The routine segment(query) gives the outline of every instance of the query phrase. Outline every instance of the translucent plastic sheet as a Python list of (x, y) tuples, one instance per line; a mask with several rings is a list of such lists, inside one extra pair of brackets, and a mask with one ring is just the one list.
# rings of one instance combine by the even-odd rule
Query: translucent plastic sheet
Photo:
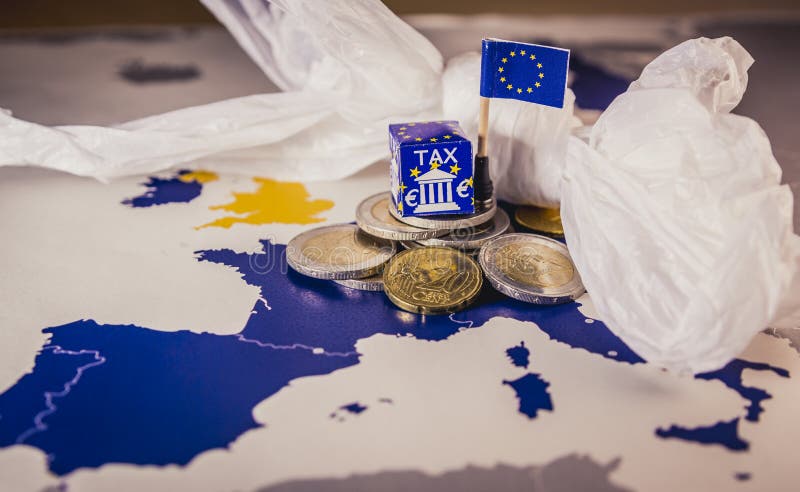
[(376, 0), (302, 1), (205, 1), (206, 5), (222, 20), (248, 53), (285, 92), (244, 97), (154, 116), (109, 128), (86, 126), (47, 127), (13, 118), (8, 112), (0, 113), (0, 165), (36, 165), (101, 179), (152, 172), (204, 158), (213, 166), (276, 177), (311, 180), (334, 179), (348, 175), (386, 156), (386, 126), (389, 119), (416, 119), (440, 115), (442, 56), (427, 40)]
[(738, 104), (747, 86), (747, 70), (754, 60), (733, 38), (700, 39), (684, 42), (653, 60), (626, 92), (615, 100), (593, 127), (588, 144), (576, 138), (571, 139), (562, 189), (562, 217), (570, 250), (603, 321), (635, 351), (650, 362), (678, 371), (695, 373), (719, 368), (741, 352), (755, 334), (768, 325), (779, 326), (793, 323), (790, 314), (800, 308), (800, 291), (797, 287), (800, 238), (792, 232), (792, 192), (780, 183), (781, 169), (774, 158), (767, 137), (755, 121), (729, 112)]

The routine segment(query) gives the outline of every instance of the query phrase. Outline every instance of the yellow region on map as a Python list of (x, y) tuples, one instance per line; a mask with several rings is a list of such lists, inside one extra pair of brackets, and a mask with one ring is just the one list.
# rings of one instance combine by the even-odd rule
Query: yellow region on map
[(241, 223), (255, 225), (274, 223), (297, 224), (308, 224), (320, 222), (325, 219), (316, 216), (320, 213), (330, 209), (335, 205), (332, 201), (324, 199), (310, 200), (310, 196), (303, 183), (287, 182), (282, 182), (266, 178), (252, 178), (259, 186), (255, 192), (233, 192), (234, 200), (226, 204), (208, 207), (212, 210), (222, 210), (236, 214), (220, 218), (196, 228), (215, 227), (230, 228), (233, 224)]
[(213, 172), (209, 171), (201, 170), (197, 170), (182, 174), (180, 174), (176, 177), (183, 182), (190, 182), (194, 181), (200, 183), (206, 183), (215, 181), (219, 179), (217, 174)]

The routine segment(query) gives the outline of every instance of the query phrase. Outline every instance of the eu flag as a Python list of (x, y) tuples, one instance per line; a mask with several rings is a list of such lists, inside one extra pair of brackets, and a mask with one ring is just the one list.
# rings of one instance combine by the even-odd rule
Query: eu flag
[(567, 78), (569, 59), (569, 50), (552, 47), (493, 39), (484, 39), (482, 45), (482, 61), (480, 95), (489, 98), (510, 98), (559, 108), (563, 107)]

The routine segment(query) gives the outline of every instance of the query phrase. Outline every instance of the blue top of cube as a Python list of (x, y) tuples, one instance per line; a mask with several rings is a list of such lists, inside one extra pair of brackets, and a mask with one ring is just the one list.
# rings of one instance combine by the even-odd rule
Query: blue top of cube
[(443, 143), (467, 140), (457, 121), (448, 120), (447, 121), (414, 122), (393, 124), (389, 125), (389, 131), (391, 138), (401, 146), (429, 143)]

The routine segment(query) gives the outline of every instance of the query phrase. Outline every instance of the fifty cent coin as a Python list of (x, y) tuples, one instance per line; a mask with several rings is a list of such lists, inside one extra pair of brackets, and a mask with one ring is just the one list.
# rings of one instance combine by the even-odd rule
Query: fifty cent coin
[(287, 262), (295, 271), (308, 276), (324, 279), (343, 279), (364, 278), (378, 273), (386, 262), (397, 252), (397, 245), (392, 241), (373, 237), (361, 231), (355, 224), (339, 224), (317, 228), (301, 233), (289, 242), (286, 250)]
[(391, 196), (389, 192), (385, 192), (368, 197), (359, 204), (356, 210), (356, 221), (359, 227), (370, 235), (391, 240), (415, 240), (426, 239), (447, 234), (447, 229), (439, 230), (418, 228), (399, 221), (392, 216), (389, 212), (391, 201)]
[(404, 310), (422, 314), (439, 314), (458, 311), (466, 307), (476, 299), (482, 287), (482, 275), (479, 265), (468, 256), (452, 248), (440, 247), (424, 247), (402, 251), (390, 260), (383, 273), (385, 292), (391, 301)]
[(521, 206), (516, 209), (514, 216), (517, 222), (523, 226), (536, 232), (552, 237), (560, 238), (564, 237), (564, 231), (560, 216), (560, 209), (556, 208), (545, 208), (533, 206)]
[(501, 236), (487, 242), (480, 250), (479, 261), (488, 280), (500, 292), (521, 301), (539, 304), (557, 304), (572, 301), (585, 291), (579, 275), (565, 245), (552, 239), (532, 234), (515, 233)]

